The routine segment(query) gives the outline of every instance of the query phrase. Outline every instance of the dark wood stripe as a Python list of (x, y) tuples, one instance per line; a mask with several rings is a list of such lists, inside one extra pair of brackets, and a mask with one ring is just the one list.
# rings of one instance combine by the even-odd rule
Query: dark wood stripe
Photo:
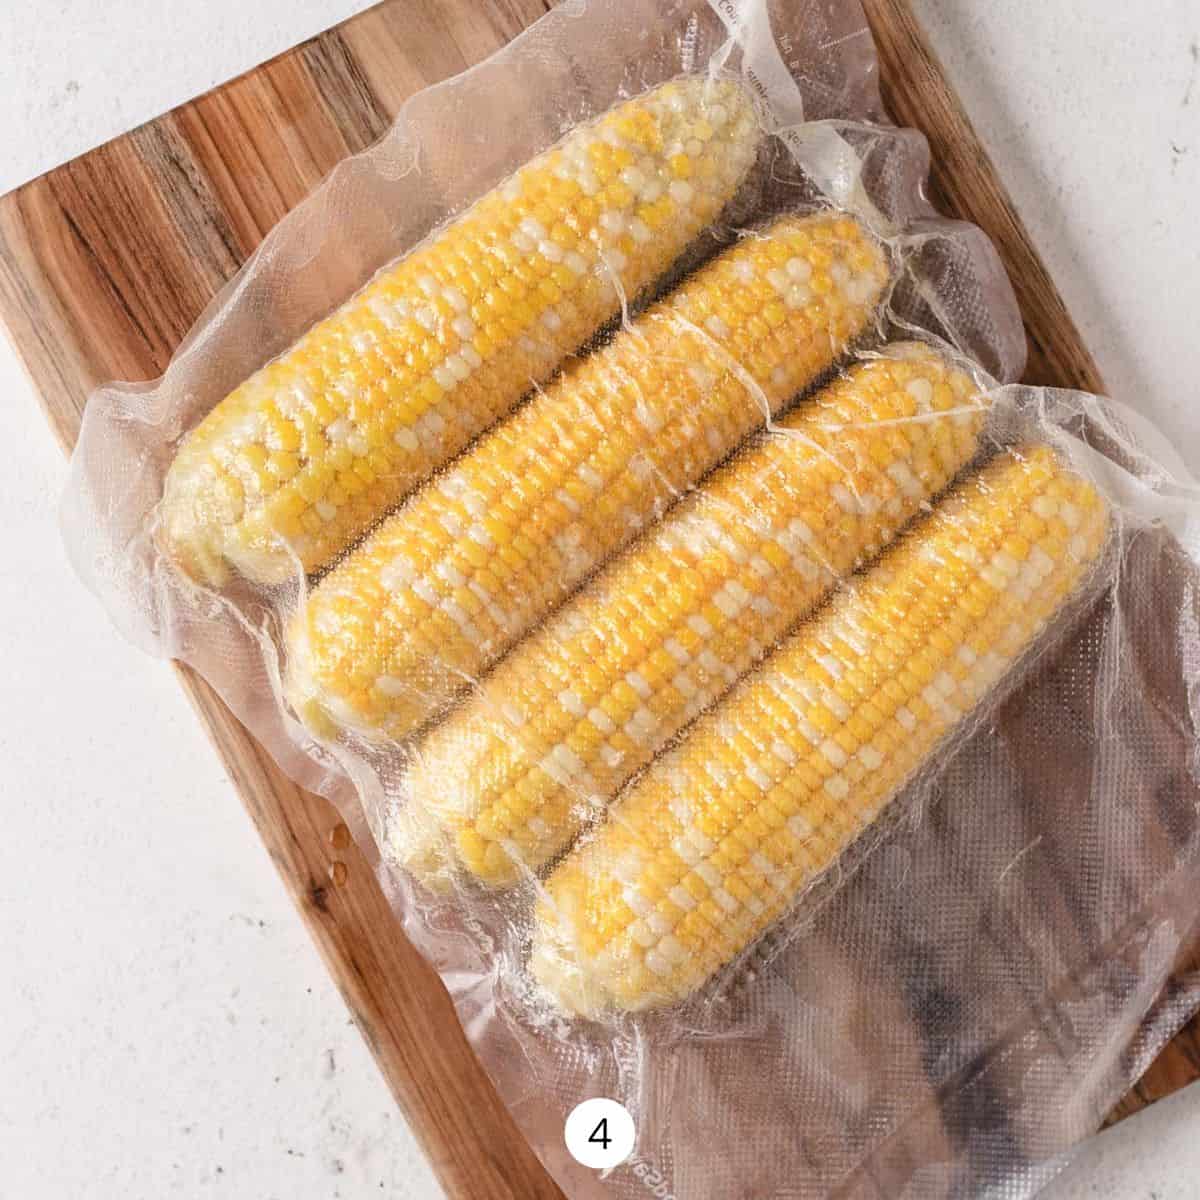
[(247, 255), (248, 248), (241, 245), (205, 174), (191, 152), (176, 120), (168, 116), (143, 126), (130, 135), (130, 141), (142, 158), (146, 171), (158, 181), (161, 196), (171, 219), (203, 274), (218, 286), (232, 277)]
[(389, 127), (392, 117), (371, 87), (366, 75), (341, 34), (335, 28), (301, 47), (300, 54), (326, 109), (339, 129), (348, 151), (353, 153), (364, 149), (378, 139)]

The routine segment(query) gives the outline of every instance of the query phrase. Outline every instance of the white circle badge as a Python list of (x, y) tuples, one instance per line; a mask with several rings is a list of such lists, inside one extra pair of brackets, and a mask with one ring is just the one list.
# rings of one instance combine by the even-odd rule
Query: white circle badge
[(606, 1169), (619, 1165), (632, 1153), (636, 1138), (634, 1121), (626, 1108), (615, 1100), (604, 1098), (592, 1098), (577, 1105), (567, 1118), (564, 1131), (565, 1143), (572, 1156), (584, 1166), (596, 1169)]

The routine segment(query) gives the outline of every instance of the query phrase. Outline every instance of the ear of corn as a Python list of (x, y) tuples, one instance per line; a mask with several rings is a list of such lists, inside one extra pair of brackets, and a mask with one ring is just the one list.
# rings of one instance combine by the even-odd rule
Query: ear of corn
[(549, 390), (506, 421), (384, 524), (315, 588), (289, 633), (289, 697), (301, 717), (320, 733), (347, 727), (375, 737), (404, 737), (552, 610), (592, 568), (616, 551), (787, 400), (826, 370), (872, 318), (888, 274), (882, 250), (855, 220), (824, 212), (808, 218), (783, 218), (762, 234), (745, 237), (603, 348), (567, 369)]
[(1047, 448), (1004, 454), (977, 477), (959, 486), (935, 512), (787, 642), (630, 789), (593, 840), (572, 852), (549, 880), (538, 906), (531, 966), (534, 975), (564, 1009), (581, 1014), (646, 1008), (682, 999), (749, 946), (850, 843), (1021, 654), (1085, 576), (1106, 543), (1107, 508), (1092, 486), (1065, 468)]
[(168, 474), (160, 514), (163, 539), (172, 557), (195, 578), (219, 586), (233, 567), (255, 582), (273, 583), (325, 565), (399, 500), (504, 413), (619, 309), (620, 294), (632, 297), (664, 270), (732, 197), (754, 161), (760, 131), (752, 104), (738, 83), (686, 76), (618, 106), (539, 156), (372, 282), (286, 352), (236, 388), (186, 437)]
[(855, 367), (734, 458), (671, 512), (659, 527), (631, 549), (501, 662), (470, 701), (431, 731), (407, 778), (410, 805), (424, 807), (433, 819), (423, 830), (412, 814), (395, 826), (392, 853), (431, 884), (460, 866), (492, 885), (513, 883), (523, 869), (537, 870), (569, 843), (593, 808), (600, 807), (679, 730), (720, 695), (822, 598), (839, 578), (875, 552), (975, 455), (984, 412), (969, 378), (922, 345), (905, 343)]

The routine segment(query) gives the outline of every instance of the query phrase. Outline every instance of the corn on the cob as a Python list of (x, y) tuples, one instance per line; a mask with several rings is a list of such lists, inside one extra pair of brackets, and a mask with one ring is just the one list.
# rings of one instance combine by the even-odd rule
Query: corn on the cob
[(659, 528), (631, 549), (499, 664), (470, 701), (431, 732), (408, 775), (409, 805), (422, 806), (434, 820), (422, 823), (415, 812), (396, 824), (391, 848), (397, 859), (432, 884), (461, 866), (491, 885), (511, 884), (523, 869), (538, 869), (575, 836), (591, 808), (604, 804), (664, 743), (714, 700), (826, 594), (835, 581), (874, 553), (975, 455), (984, 411), (969, 377), (917, 342), (888, 347), (883, 356), (856, 366), (738, 455), (670, 513)]
[(188, 435), (168, 473), (160, 517), (167, 551), (195, 578), (219, 586), (233, 567), (255, 582), (273, 583), (326, 564), (399, 500), (511, 407), (618, 310), (621, 295), (632, 297), (662, 272), (732, 197), (754, 161), (760, 129), (745, 90), (732, 81), (685, 76), (618, 106), (537, 157), (452, 223), (394, 264), (284, 354), (237, 387)]
[(587, 572), (622, 545), (788, 399), (826, 369), (871, 319), (888, 274), (881, 247), (851, 218), (825, 213), (807, 218), (783, 218), (762, 234), (745, 237), (602, 349), (570, 367), (550, 389), (504, 423), (386, 522), (316, 587), (290, 629), (288, 693), (297, 712), (319, 732), (342, 726), (375, 736), (401, 737), (409, 733), (548, 613)]
[(630, 788), (593, 839), (573, 852), (550, 878), (538, 907), (531, 965), (533, 973), (565, 1009), (582, 1014), (645, 1008), (682, 999), (744, 950), (859, 833), (1031, 642), (1097, 560), (1106, 539), (1107, 508), (1094, 488), (1041, 447), (1003, 455), (980, 475), (958, 486), (935, 512), (802, 628)]

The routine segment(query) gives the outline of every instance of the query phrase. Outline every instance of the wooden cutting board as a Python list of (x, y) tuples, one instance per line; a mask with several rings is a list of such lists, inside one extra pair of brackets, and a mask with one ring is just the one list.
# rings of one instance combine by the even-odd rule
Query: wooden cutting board
[[(483, 59), (547, 10), (539, 0), (389, 0), (214, 91), (0, 198), (0, 316), (37, 387), (50, 425), (67, 452), (75, 442), (86, 397), (95, 385), (112, 378), (136, 380), (157, 376), (201, 310), (280, 218), (312, 189), (338, 160), (378, 139), (409, 94)], [(386, 1078), (451, 1198), (532, 1200), (560, 1195), (516, 1130), (467, 1045), (439, 979), (405, 941), (367, 865), (326, 801), (293, 787), (200, 677), (180, 668), (181, 680)], [(1031, 343), (1028, 381), (1103, 391), (1096, 367), (904, 0), (863, 0), (879, 46), (884, 97), (897, 122), (924, 130), (934, 151), (933, 196), (941, 209), (980, 225), (997, 244), (1016, 287)], [(1116, 1110), (1124, 1116), (1200, 1075), (1200, 1022), (1192, 1021)]]

